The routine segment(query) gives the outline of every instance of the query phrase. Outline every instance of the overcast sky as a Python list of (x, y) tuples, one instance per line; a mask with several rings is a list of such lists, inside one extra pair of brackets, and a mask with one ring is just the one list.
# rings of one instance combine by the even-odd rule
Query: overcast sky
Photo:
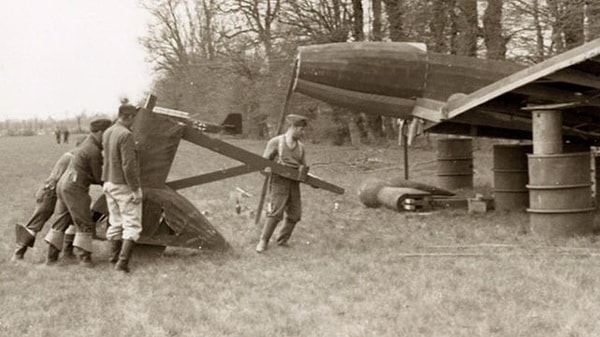
[(11, 119), (46, 118), (50, 116), (56, 119), (70, 118), (84, 111), (88, 114), (103, 113), (114, 115), (119, 104), (120, 97), (126, 96), (136, 103), (148, 89), (151, 83), (151, 68), (145, 61), (145, 53), (137, 39), (145, 34), (148, 14), (138, 6), (138, 0), (16, 0), (3, 2), (0, 12), (0, 120)]

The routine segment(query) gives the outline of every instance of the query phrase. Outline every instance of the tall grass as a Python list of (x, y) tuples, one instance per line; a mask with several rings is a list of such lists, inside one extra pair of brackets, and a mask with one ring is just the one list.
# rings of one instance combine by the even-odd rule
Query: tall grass
[[(5, 336), (594, 336), (600, 335), (600, 261), (597, 236), (544, 240), (527, 233), (528, 217), (525, 213), (491, 212), (472, 216), (462, 209), (435, 210), (427, 213), (398, 213), (385, 209), (367, 209), (359, 203), (355, 189), (368, 176), (403, 175), (402, 151), (396, 146), (375, 149), (308, 145), (309, 162), (313, 162), (312, 173), (347, 188), (343, 197), (303, 186), (304, 217), (293, 234), (290, 248), (272, 247), (261, 255), (253, 251), (261, 227), (254, 224), (254, 213), (263, 177), (255, 173), (180, 191), (202, 211), (231, 244), (233, 250), (223, 253), (170, 248), (159, 258), (139, 258), (131, 262), (131, 275), (117, 274), (106, 261), (107, 249), (105, 242), (94, 242), (96, 267), (88, 270), (69, 262), (49, 268), (43, 264), (46, 246), (40, 237), (33, 250), (28, 251), (24, 262), (16, 264), (9, 261), (14, 239), (13, 224), (26, 221), (33, 206), (33, 193), (59, 155), (68, 148), (54, 144), (50, 136), (0, 138), (0, 174), (3, 182), (0, 203), (4, 224), (0, 241), (0, 335)], [(182, 142), (170, 178), (184, 177), (234, 165), (234, 161)], [(410, 150), (411, 180), (435, 184), (435, 142), (431, 145), (422, 143)], [(467, 194), (490, 192), (491, 144), (479, 140), (475, 148), (475, 189), (461, 192)], [(236, 214), (233, 201), (236, 186), (247, 190), (253, 197), (242, 198), (243, 212)], [(259, 154), (265, 144), (256, 141), (228, 140)]]

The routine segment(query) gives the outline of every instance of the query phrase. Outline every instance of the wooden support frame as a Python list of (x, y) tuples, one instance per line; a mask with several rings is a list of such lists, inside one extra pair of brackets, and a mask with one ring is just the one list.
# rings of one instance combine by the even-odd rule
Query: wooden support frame
[(320, 188), (338, 194), (342, 194), (346, 191), (343, 188), (325, 181), (302, 170), (282, 165), (256, 154), (207, 135), (203, 132), (190, 126), (186, 126), (182, 139), (210, 150), (239, 161), (246, 164), (225, 170), (218, 171), (172, 182), (166, 183), (173, 188), (183, 188), (214, 181), (226, 178), (261, 170), (269, 166), (272, 172), (286, 178), (302, 182), (316, 188)]
[(254, 172), (260, 170), (260, 168), (249, 165), (241, 165), (230, 168), (190, 177), (169, 182), (166, 183), (169, 187), (175, 190), (181, 189), (212, 182), (249, 173)]

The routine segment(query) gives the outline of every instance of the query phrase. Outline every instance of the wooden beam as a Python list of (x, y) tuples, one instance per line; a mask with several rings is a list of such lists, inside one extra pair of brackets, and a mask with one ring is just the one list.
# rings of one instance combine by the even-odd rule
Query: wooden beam
[(600, 77), (581, 71), (573, 69), (567, 68), (559, 71), (548, 76), (547, 77), (552, 80), (557, 81), (569, 83), (593, 88), (600, 89)]
[(317, 188), (321, 188), (337, 194), (344, 194), (344, 189), (338, 186), (322, 180), (314, 176), (304, 174), (300, 170), (286, 166), (278, 164), (261, 156), (218, 139), (212, 138), (200, 131), (190, 126), (186, 127), (182, 138), (190, 142), (231, 158), (247, 164), (259, 170), (270, 167), (272, 172), (286, 178), (299, 181)]
[(582, 102), (569, 102), (567, 103), (543, 104), (544, 105), (532, 105), (524, 107), (520, 109), (526, 111), (547, 110), (559, 110), (573, 108), (582, 106)]
[(250, 165), (242, 165), (226, 169), (203, 174), (191, 177), (168, 182), (165, 184), (175, 190), (191, 187), (216, 181), (249, 173), (257, 171), (261, 169), (260, 167), (254, 167)]
[(445, 103), (440, 101), (424, 98), (417, 98), (411, 115), (431, 122), (437, 123), (441, 121), (443, 116), (442, 112)]
[(538, 98), (548, 101), (557, 102), (569, 102), (571, 103), (578, 102), (582, 105), (584, 105), (600, 107), (600, 99), (580, 93), (572, 92), (538, 84), (529, 84), (514, 90), (515, 93)]
[(155, 95), (150, 94), (147, 98), (145, 103), (144, 108), (145, 109), (149, 112), (152, 112), (156, 104), (157, 98)]

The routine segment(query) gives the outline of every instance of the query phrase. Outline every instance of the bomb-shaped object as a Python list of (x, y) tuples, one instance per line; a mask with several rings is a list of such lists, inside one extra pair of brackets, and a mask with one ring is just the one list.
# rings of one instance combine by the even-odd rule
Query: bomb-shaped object
[(375, 208), (380, 207), (381, 204), (378, 199), (377, 195), (381, 189), (387, 185), (386, 181), (373, 177), (368, 178), (359, 186), (358, 193), (359, 200), (367, 207), (371, 208)]
[[(375, 208), (382, 206), (398, 211), (404, 210), (413, 211), (420, 207), (424, 206), (423, 202), (416, 202), (419, 201), (428, 200), (431, 195), (436, 195), (451, 196), (455, 193), (432, 186), (398, 178), (392, 178), (384, 180), (376, 177), (369, 177), (359, 186), (358, 193), (359, 199), (366, 207)], [(417, 207), (417, 203), (420, 203), (419, 207)]]

